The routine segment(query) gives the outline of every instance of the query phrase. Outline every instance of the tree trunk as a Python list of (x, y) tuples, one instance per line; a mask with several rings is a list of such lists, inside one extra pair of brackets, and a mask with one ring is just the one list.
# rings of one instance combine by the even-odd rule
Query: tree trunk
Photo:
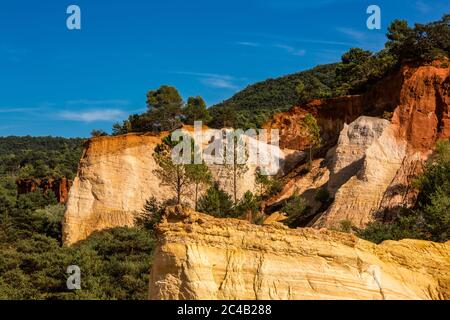
[(198, 200), (198, 183), (196, 183), (195, 190), (195, 211), (199, 210), (198, 209), (198, 204), (197, 206)]
[(181, 203), (181, 183), (180, 174), (178, 170), (180, 169), (177, 169), (177, 188), (176, 186), (177, 192), (177, 205), (180, 205)]
[(234, 204), (236, 207), (237, 203), (237, 168), (236, 164), (234, 164), (233, 181), (234, 200)]
[(249, 209), (247, 211), (247, 217), (246, 217), (248, 222), (253, 223), (253, 216), (252, 211), (253, 210)]

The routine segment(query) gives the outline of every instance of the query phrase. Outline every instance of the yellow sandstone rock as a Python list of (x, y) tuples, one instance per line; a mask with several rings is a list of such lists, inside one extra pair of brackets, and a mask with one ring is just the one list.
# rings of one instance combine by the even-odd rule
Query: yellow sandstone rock
[(450, 242), (442, 244), (416, 240), (389, 241), (376, 245), (351, 235), (322, 229), (290, 229), (278, 223), (265, 226), (252, 225), (245, 221), (233, 219), (219, 219), (176, 207), (167, 209), (166, 216), (158, 227), (159, 244), (156, 250), (150, 278), (149, 299), (450, 299)]
[(314, 223), (314, 227), (323, 228), (339, 228), (342, 221), (349, 221), (358, 228), (363, 228), (374, 219), (374, 213), (378, 210), (384, 194), (401, 167), (406, 154), (406, 142), (396, 138), (390, 122), (383, 119), (362, 116), (350, 124), (345, 126), (341, 133), (333, 158), (328, 188), (334, 196), (335, 200), (328, 210)]
[(154, 149), (161, 141), (158, 136), (131, 134), (122, 136), (93, 138), (87, 142), (83, 155), (80, 161), (78, 173), (70, 192), (63, 223), (63, 239), (66, 244), (73, 244), (88, 237), (92, 232), (110, 228), (133, 225), (134, 211), (142, 210), (146, 200), (153, 196), (160, 200), (169, 199), (173, 194), (167, 187), (161, 186), (161, 182), (152, 171), (158, 167), (153, 157)]
[[(86, 144), (84, 152), (79, 164), (78, 173), (70, 192), (63, 223), (63, 239), (65, 244), (70, 245), (85, 239), (93, 232), (116, 227), (132, 226), (135, 213), (142, 210), (146, 201), (152, 197), (162, 202), (176, 197), (175, 192), (164, 185), (154, 172), (159, 167), (153, 157), (155, 147), (161, 143), (161, 139), (169, 133), (164, 133), (159, 136), (147, 134), (133, 134), (111, 137), (101, 137), (90, 139)], [(228, 194), (233, 195), (233, 177), (228, 168), (222, 165), (209, 165), (213, 177)], [(255, 192), (255, 177), (256, 165), (248, 165), (248, 170), (237, 178), (237, 198), (239, 199), (249, 190)], [(295, 163), (299, 153), (291, 150), (280, 150), (280, 162), (282, 167)], [(190, 187), (189, 193), (183, 197), (183, 203), (187, 203), (193, 206), (193, 186)], [(200, 191), (201, 196), (205, 190)], [(208, 145), (206, 141), (204, 147)]]
[(263, 221), (263, 225), (268, 225), (284, 221), (285, 220), (288, 218), (286, 213), (280, 212), (275, 212), (269, 216)]

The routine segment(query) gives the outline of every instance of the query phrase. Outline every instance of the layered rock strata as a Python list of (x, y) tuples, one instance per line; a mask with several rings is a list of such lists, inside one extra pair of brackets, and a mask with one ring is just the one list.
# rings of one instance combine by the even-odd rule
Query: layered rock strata
[(331, 166), (331, 171), (328, 188), (335, 200), (327, 211), (314, 223), (315, 227), (339, 228), (344, 221), (350, 221), (355, 227), (362, 228), (375, 218), (374, 212), (379, 208), (385, 192), (391, 183), (402, 164), (406, 153), (406, 141), (396, 138), (389, 121), (377, 118), (361, 117), (348, 126), (346, 125), (340, 135), (338, 144), (335, 150)]
[(450, 242), (442, 244), (416, 240), (389, 241), (376, 245), (350, 235), (327, 230), (320, 230), (307, 228), (294, 230), (277, 223), (264, 226), (256, 226), (244, 221), (232, 219), (218, 219), (176, 207), (167, 209), (166, 216), (158, 227), (158, 243), (150, 276), (149, 299), (156, 299), (362, 299), (450, 299)]
[[(131, 134), (113, 137), (100, 137), (89, 140), (86, 144), (84, 152), (80, 161), (78, 173), (70, 193), (63, 223), (63, 238), (65, 243), (70, 245), (86, 238), (93, 232), (116, 227), (132, 226), (136, 212), (141, 211), (149, 198), (154, 197), (161, 202), (176, 198), (175, 192), (163, 184), (154, 171), (159, 168), (153, 156), (157, 145), (161, 143), (166, 133), (159, 136), (147, 134)], [(237, 177), (236, 187), (238, 200), (248, 191), (255, 192), (255, 173), (258, 165), (249, 164)], [(234, 186), (233, 175), (229, 166), (211, 164), (209, 167), (214, 178), (227, 193), (234, 195)], [(273, 154), (277, 154), (279, 165), (270, 162), (268, 167), (276, 172), (286, 166), (293, 166), (297, 158), (303, 156), (300, 152), (292, 150), (281, 150), (277, 147), (266, 144)], [(193, 188), (186, 191), (191, 193), (184, 196), (182, 200), (193, 207)], [(192, 128), (185, 128), (186, 133), (191, 134)], [(208, 146), (208, 141), (204, 141), (204, 147)], [(202, 189), (200, 195), (206, 190)]]

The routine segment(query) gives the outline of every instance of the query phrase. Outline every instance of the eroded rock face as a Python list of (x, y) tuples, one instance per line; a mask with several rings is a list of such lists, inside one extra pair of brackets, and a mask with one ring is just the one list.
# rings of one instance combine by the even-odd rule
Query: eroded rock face
[[(310, 207), (310, 211), (312, 214), (321, 208), (322, 204), (315, 198), (318, 190), (326, 187), (329, 180), (330, 172), (326, 165), (326, 159), (317, 159), (312, 161), (310, 169), (306, 174), (304, 171), (304, 167), (300, 167), (293, 171), (287, 176), (282, 179), (283, 186), (281, 192), (271, 197), (265, 201), (266, 210), (266, 214), (268, 214), (274, 210), (282, 210), (284, 202), (294, 195), (298, 195), (305, 199)], [(307, 223), (314, 215), (305, 217), (304, 222)]]
[(427, 152), (434, 146), (436, 140), (450, 137), (450, 115), (449, 111), (450, 99), (450, 67), (442, 68), (437, 64), (430, 66), (422, 66), (417, 68), (406, 66), (402, 70), (403, 84), (398, 94), (399, 103), (394, 113), (392, 121), (397, 131), (397, 135), (407, 140), (413, 150), (419, 150)]
[(275, 128), (280, 130), (280, 147), (297, 150), (305, 150), (309, 145), (309, 141), (305, 134), (301, 124), (306, 114), (310, 113), (315, 116), (321, 129), (322, 138), (326, 146), (331, 146), (335, 144), (339, 135), (345, 124), (351, 123), (363, 113), (363, 96), (345, 96), (331, 99), (319, 100), (313, 100), (305, 105), (294, 107), (288, 111), (276, 114), (263, 127), (267, 129)]
[(345, 124), (343, 129), (340, 134), (337, 145), (331, 152), (330, 174), (329, 189), (335, 191), (347, 181), (351, 177), (357, 174), (363, 167), (367, 149), (376, 141), (380, 138), (386, 128), (390, 127), (390, 122), (383, 119), (367, 117), (362, 116), (349, 125)]
[(402, 209), (404, 207), (410, 208), (415, 205), (419, 190), (413, 187), (413, 182), (417, 175), (422, 172), (423, 167), (427, 160), (429, 154), (418, 151), (414, 152), (408, 153), (403, 160), (403, 163), (390, 184), (384, 193), (380, 206), (377, 212), (374, 214), (377, 218), (386, 222), (391, 222)]
[(408, 141), (413, 148), (427, 151), (434, 146), (437, 139), (450, 137), (450, 116), (449, 112), (450, 96), (450, 68), (438, 61), (429, 65), (418, 66), (414, 65), (405, 65), (397, 72), (387, 77), (381, 81), (365, 94), (328, 99), (311, 101), (304, 105), (294, 107), (289, 111), (277, 114), (265, 124), (265, 128), (276, 128), (280, 129), (281, 148), (303, 150), (308, 147), (309, 141), (305, 137), (301, 122), (307, 113), (314, 114), (321, 128), (322, 137), (327, 147), (335, 144), (345, 124), (349, 124), (362, 115), (381, 117), (387, 113), (393, 112), (392, 122), (395, 127), (396, 135)]
[(395, 137), (392, 127), (389, 121), (377, 118), (361, 117), (343, 129), (341, 133), (338, 144), (335, 150), (331, 167), (331, 173), (328, 188), (335, 199), (330, 208), (314, 223), (315, 227), (339, 228), (343, 221), (350, 221), (354, 226), (361, 228), (375, 219), (373, 212), (378, 210), (384, 193), (400, 168), (406, 153), (406, 142)]
[[(322, 157), (328, 151), (330, 175), (327, 187), (336, 200), (326, 212), (316, 219), (314, 227), (339, 227), (341, 221), (346, 220), (359, 227), (363, 227), (376, 217), (389, 221), (402, 206), (413, 206), (418, 192), (411, 187), (412, 180), (422, 171), (423, 166), (438, 140), (450, 138), (450, 115), (449, 111), (450, 95), (450, 69), (437, 61), (427, 66), (404, 65), (400, 70), (381, 81), (365, 94), (324, 100), (315, 100), (284, 113), (277, 114), (265, 126), (280, 129), (283, 146), (303, 151), (310, 143), (305, 137), (301, 123), (307, 113), (313, 114), (317, 119), (325, 145), (322, 151)], [(296, 184), (301, 185), (308, 181), (307, 177), (296, 178)], [(392, 115), (391, 123), (380, 118)], [(359, 117), (364, 115), (369, 116), (365, 122)], [(380, 120), (375, 120), (374, 115)]]
[(149, 299), (450, 299), (450, 242), (440, 244), (417, 240), (389, 241), (376, 245), (350, 235), (327, 230), (308, 229), (289, 229), (279, 224), (256, 226), (244, 221), (231, 219), (218, 219), (179, 208), (168, 208), (165, 218), (158, 227), (159, 240), (150, 277)]
[[(362, 227), (373, 219), (380, 210), (386, 211), (388, 216), (390, 209), (414, 202), (414, 191), (410, 187), (411, 178), (421, 170), (421, 166), (431, 152), (436, 140), (450, 137), (449, 92), (449, 68), (434, 64), (425, 66), (405, 66), (398, 72), (385, 79), (364, 95), (312, 101), (304, 106), (294, 108), (287, 112), (276, 115), (264, 128), (280, 128), (280, 145), (283, 150), (280, 161), (286, 174), (295, 166), (299, 158), (305, 157), (301, 151), (308, 147), (309, 142), (302, 131), (301, 121), (308, 112), (315, 115), (322, 130), (325, 151), (335, 146), (341, 136), (340, 146), (328, 152), (337, 151), (332, 165), (328, 187), (337, 200), (329, 210), (316, 221), (316, 226), (337, 227), (342, 220), (350, 220), (354, 225)], [(154, 195), (158, 200), (166, 200), (174, 197), (173, 193), (159, 181), (153, 172), (157, 166), (152, 156), (154, 148), (160, 141), (159, 137), (144, 135), (128, 135), (119, 137), (100, 137), (89, 141), (80, 164), (78, 176), (70, 193), (64, 224), (64, 241), (69, 244), (82, 240), (94, 231), (114, 227), (131, 225), (135, 211), (141, 210), (146, 200)], [(314, 199), (315, 190), (327, 184), (329, 170), (318, 164), (312, 174), (285, 182), (285, 188), (276, 201), (284, 200), (298, 190), (309, 199)], [(254, 177), (256, 166), (252, 166), (238, 181), (238, 198), (248, 190), (255, 192)], [(225, 190), (230, 194), (233, 183), (221, 167), (211, 167), (212, 172)], [(353, 125), (348, 126), (362, 115), (381, 116), (385, 112), (394, 112), (391, 124), (385, 120), (370, 118), (361, 118)]]
[[(85, 239), (93, 232), (115, 227), (132, 226), (135, 213), (142, 210), (146, 201), (152, 196), (162, 202), (176, 198), (174, 191), (163, 184), (154, 172), (158, 167), (153, 156), (155, 147), (162, 142), (161, 137), (143, 134), (130, 134), (122, 136), (93, 138), (87, 142), (83, 155), (80, 161), (78, 174), (71, 189), (63, 224), (63, 238), (65, 243), (69, 245)], [(245, 171), (237, 178), (237, 195), (238, 201), (248, 190), (255, 192), (255, 173), (257, 166), (249, 165)], [(233, 177), (230, 173), (230, 169), (222, 165), (211, 165), (210, 169), (214, 178), (227, 193), (233, 196)], [(288, 160), (295, 161), (298, 152), (290, 150), (280, 150), (280, 166), (284, 166)], [(184, 202), (193, 206), (193, 194), (189, 194), (182, 198)], [(200, 190), (200, 197), (205, 190)], [(204, 141), (206, 147), (209, 141)]]
[(175, 195), (168, 188), (161, 185), (161, 181), (154, 175), (153, 170), (158, 167), (153, 157), (154, 149), (161, 141), (159, 137), (144, 135), (132, 135), (94, 138), (87, 142), (83, 155), (80, 161), (78, 174), (71, 189), (63, 223), (63, 239), (66, 244), (73, 244), (88, 237), (92, 232), (122, 226), (131, 226), (133, 222), (134, 212), (142, 209), (146, 200), (153, 196), (161, 200), (167, 200)]

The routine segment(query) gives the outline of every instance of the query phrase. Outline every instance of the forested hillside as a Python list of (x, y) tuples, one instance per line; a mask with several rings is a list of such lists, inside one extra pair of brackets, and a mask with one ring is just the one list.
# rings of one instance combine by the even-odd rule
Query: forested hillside
[[(210, 108), (210, 113), (213, 119), (210, 124), (212, 127), (219, 127), (228, 122), (238, 122), (241, 127), (261, 127), (268, 117), (279, 111), (284, 111), (295, 105), (306, 101), (311, 98), (327, 98), (339, 95), (338, 90), (337, 91), (339, 82), (336, 81), (336, 71), (338, 64), (319, 65), (310, 70), (300, 72), (274, 79), (269, 79), (249, 86), (229, 99)], [(309, 93), (301, 95), (300, 90)]]
[(82, 151), (84, 139), (78, 138), (70, 139), (58, 137), (18, 137), (13, 136), (9, 137), (0, 137), (0, 175), (10, 175), (22, 178), (62, 178), (60, 177), (73, 178), (76, 174), (78, 164)]
[[(139, 228), (120, 228), (94, 235), (87, 240), (72, 248), (64, 247), (61, 242), (62, 222), (65, 206), (56, 202), (56, 198), (52, 192), (45, 193), (39, 189), (31, 193), (18, 195), (15, 180), (20, 177), (27, 178), (75, 177), (82, 150), (84, 139), (71, 139), (48, 137), (0, 137), (0, 300), (5, 299), (145, 299), (147, 294), (148, 272), (154, 240), (153, 232)], [(67, 275), (66, 270), (69, 265), (78, 265), (83, 272), (82, 291), (68, 291), (66, 285)]]

